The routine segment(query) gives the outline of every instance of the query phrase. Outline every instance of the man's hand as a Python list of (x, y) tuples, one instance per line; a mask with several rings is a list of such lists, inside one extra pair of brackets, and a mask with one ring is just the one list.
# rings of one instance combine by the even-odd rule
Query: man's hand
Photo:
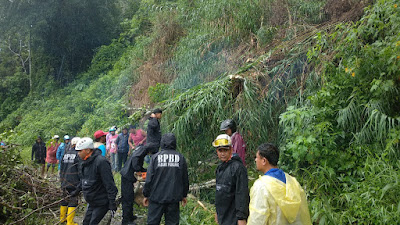
[(111, 215), (111, 216), (113, 219), (116, 213), (117, 207), (115, 201), (113, 201), (109, 203), (109, 208)]
[(246, 220), (238, 220), (238, 223), (236, 224), (241, 225), (246, 225), (247, 224)]
[(144, 198), (143, 200), (143, 204), (146, 208), (149, 204), (148, 198)]
[(69, 193), (71, 197), (75, 197), (78, 196), (79, 192), (78, 190), (75, 190)]
[(187, 198), (183, 198), (181, 202), (183, 207), (185, 207), (187, 203)]
[(110, 202), (109, 205), (109, 210), (114, 211), (118, 210), (117, 209), (116, 203), (114, 202)]
[(219, 224), (218, 221), (217, 213), (215, 213), (215, 221), (218, 225)]
[(116, 211), (115, 210), (111, 210), (110, 212), (111, 216), (111, 218), (115, 218), (114, 217), (116, 213)]

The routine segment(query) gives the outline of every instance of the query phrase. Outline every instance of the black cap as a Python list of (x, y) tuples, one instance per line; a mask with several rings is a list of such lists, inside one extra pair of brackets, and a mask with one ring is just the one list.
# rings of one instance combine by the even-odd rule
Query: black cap
[(228, 119), (226, 120), (221, 123), (220, 130), (223, 131), (228, 130), (226, 129), (231, 129), (232, 133), (236, 132), (237, 127), (235, 121), (231, 119)]
[(154, 109), (153, 112), (154, 114), (158, 113), (162, 113), (162, 109), (158, 108)]

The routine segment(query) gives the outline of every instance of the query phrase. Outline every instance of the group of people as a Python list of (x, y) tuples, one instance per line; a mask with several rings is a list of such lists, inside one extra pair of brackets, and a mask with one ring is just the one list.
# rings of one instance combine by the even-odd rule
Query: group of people
[[(50, 167), (52, 167), (52, 173), (54, 173), (54, 169), (57, 165), (63, 154), (65, 149), (69, 147), (70, 136), (66, 135), (64, 137), (64, 142), (60, 144), (60, 138), (58, 135), (54, 135), (48, 147), (46, 145), (40, 136), (38, 136), (32, 148), (31, 160), (35, 160), (35, 161), (41, 168), (41, 177), (47, 177), (48, 173)], [(47, 171), (46, 168), (46, 162), (47, 164)], [(60, 169), (60, 166), (57, 168)], [(46, 175), (45, 173), (46, 170)]]
[(101, 130), (96, 131), (94, 134), (95, 142), (94, 147), (98, 148), (102, 151), (102, 155), (109, 159), (111, 163), (112, 170), (115, 172), (119, 172), (127, 160), (128, 156), (132, 154), (130, 153), (136, 148), (145, 144), (147, 137), (146, 132), (141, 129), (137, 129), (137, 125), (130, 125), (129, 128), (129, 133), (127, 127), (122, 128), (122, 133), (118, 134), (116, 126), (111, 127), (108, 133)]
[[(145, 175), (145, 181), (143, 189), (143, 205), (148, 206), (147, 225), (159, 225), (164, 215), (166, 225), (179, 224), (180, 216), (180, 203), (185, 207), (189, 188), (188, 170), (185, 157), (177, 151), (177, 141), (175, 135), (171, 133), (161, 135), (160, 122), (162, 115), (162, 109), (156, 109), (152, 113), (147, 126), (147, 133), (135, 127), (130, 127), (130, 135), (125, 127), (120, 135), (116, 133), (117, 128), (113, 127), (108, 132), (96, 131), (94, 135), (95, 140), (88, 137), (82, 138), (74, 138), (66, 144), (64, 136), (64, 151), (60, 160), (60, 169), (61, 185), (64, 197), (60, 210), (60, 221), (65, 222), (69, 225), (76, 225), (73, 220), (78, 202), (77, 197), (81, 191), (88, 205), (83, 222), (84, 225), (98, 224), (109, 210), (113, 216), (117, 208), (116, 201), (117, 190), (113, 176), (113, 171), (120, 171), (121, 177), (122, 225), (134, 225), (136, 218), (133, 211), (134, 195), (134, 184), (140, 176)], [(245, 161), (246, 153), (246, 145), (238, 131), (235, 122), (231, 119), (222, 122), (220, 129), (226, 134), (219, 134), (212, 144), (215, 149), (220, 162), (216, 170), (216, 192), (215, 196), (216, 218), (217, 223), (223, 225), (237, 225), (248, 224), (252, 225), (275, 224), (311, 224), (305, 193), (296, 179), (278, 168), (279, 151), (277, 147), (269, 143), (258, 146), (255, 161), (257, 169), (262, 173), (249, 192), (247, 170)], [(35, 152), (45, 147), (39, 138), (36, 143)], [(149, 157), (149, 166), (144, 169), (144, 163)], [(53, 142), (54, 147), (59, 142)]]
[(279, 152), (278, 148), (274, 145), (270, 143), (261, 144), (257, 149), (255, 160), (256, 169), (264, 174), (257, 179), (249, 192), (247, 170), (239, 156), (233, 153), (232, 139), (229, 135), (223, 134), (217, 137), (213, 143), (221, 162), (216, 169), (216, 194), (215, 198), (216, 214), (216, 221), (222, 225), (265, 225), (273, 224), (277, 225), (294, 224), (311, 224), (310, 216), (305, 193), (296, 179), (278, 168)]
[[(116, 210), (116, 197), (118, 190), (115, 185), (113, 176), (113, 172), (121, 171), (121, 180), (123, 215), (123, 220), (122, 224), (134, 224), (133, 206), (134, 190), (133, 184), (136, 180), (134, 172), (145, 171), (143, 165), (146, 155), (156, 153), (160, 147), (161, 139), (161, 132), (159, 120), (162, 116), (162, 109), (155, 109), (150, 116), (147, 127), (147, 133), (140, 129), (136, 129), (136, 126), (130, 126), (128, 134), (128, 128), (123, 128), (121, 133), (117, 135), (117, 128), (114, 126), (109, 129), (109, 133), (99, 130), (93, 134), (94, 139), (87, 137), (81, 138), (75, 137), (71, 140), (68, 135), (64, 136), (64, 142), (59, 144), (59, 136), (55, 134), (51, 143), (47, 148), (40, 135), (36, 140), (35, 144), (32, 147), (32, 156), (38, 164), (42, 166), (41, 176), (44, 177), (45, 165), (47, 161), (47, 170), (51, 167), (54, 169), (59, 162), (59, 173), (63, 197), (60, 208), (60, 222), (67, 222), (67, 225), (77, 225), (74, 221), (75, 213), (78, 202), (78, 196), (81, 191), (88, 205), (83, 222), (84, 225), (98, 224), (109, 210), (113, 216)], [(127, 159), (129, 155), (129, 160), (127, 165)]]

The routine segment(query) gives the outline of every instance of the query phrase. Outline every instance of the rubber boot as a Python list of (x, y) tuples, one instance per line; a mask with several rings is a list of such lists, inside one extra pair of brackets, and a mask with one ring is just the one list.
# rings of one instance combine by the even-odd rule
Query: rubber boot
[(60, 222), (62, 223), (66, 222), (66, 216), (68, 207), (66, 206), (60, 206)]
[(78, 225), (78, 224), (73, 222), (75, 221), (73, 220), (75, 216), (76, 210), (75, 211), (76, 207), (68, 207), (67, 225)]

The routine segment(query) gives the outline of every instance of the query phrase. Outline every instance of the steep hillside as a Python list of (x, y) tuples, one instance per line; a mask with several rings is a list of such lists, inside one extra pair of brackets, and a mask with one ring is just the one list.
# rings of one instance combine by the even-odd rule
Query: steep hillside
[[(106, 129), (111, 124), (122, 125), (128, 123), (127, 115), (132, 114), (131, 108), (151, 107), (167, 98), (161, 91), (172, 92), (174, 95), (204, 82), (211, 81), (226, 73), (232, 73), (264, 53), (271, 51), (272, 55), (268, 65), (273, 72), (286, 65), (283, 61), (292, 52), (299, 55), (291, 59), (297, 60), (296, 71), (306, 60), (307, 45), (297, 51), (291, 49), (302, 42), (310, 45), (310, 38), (320, 29), (328, 29), (339, 20), (358, 19), (362, 14), (362, 9), (367, 3), (348, 1), (339, 9), (333, 7), (338, 1), (261, 1), (209, 1), (195, 2), (175, 1), (150, 1), (128, 2), (121, 5), (120, 9), (125, 17), (132, 16), (121, 23), (122, 33), (109, 45), (98, 48), (87, 72), (76, 75), (76, 79), (68, 84), (59, 86), (57, 77), (45, 78), (40, 74), (33, 75), (41, 80), (25, 99), (22, 94), (15, 100), (16, 96), (9, 97), (5, 96), (8, 108), (2, 111), (7, 115), (0, 124), (0, 130), (5, 131), (11, 128), (17, 133), (15, 143), (30, 144), (36, 135), (41, 135), (47, 139), (54, 133), (63, 133), (87, 135), (99, 128)], [(13, 90), (16, 82), (26, 83), (26, 81), (7, 79), (14, 83), (5, 83), (4, 93), (9, 93), (8, 89)], [(43, 61), (42, 69), (46, 70), (47, 64)], [(294, 71), (293, 61), (289, 70)], [(31, 72), (44, 73), (37, 69)], [(16, 107), (13, 113), (6, 112)], [(263, 84), (269, 83), (268, 78)]]

